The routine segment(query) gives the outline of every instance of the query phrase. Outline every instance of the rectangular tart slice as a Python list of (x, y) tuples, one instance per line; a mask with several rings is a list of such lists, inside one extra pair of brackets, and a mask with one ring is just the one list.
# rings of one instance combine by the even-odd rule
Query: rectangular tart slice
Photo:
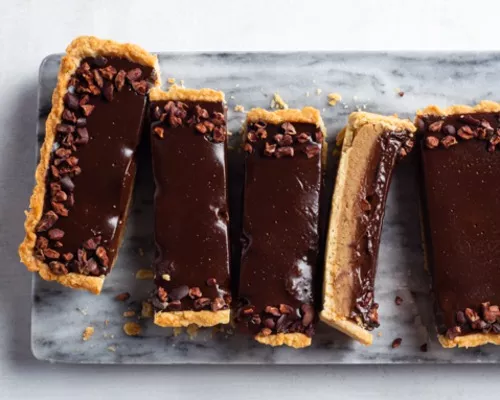
[(413, 148), (415, 127), (410, 121), (363, 112), (354, 112), (349, 117), (348, 124), (340, 134), (343, 143), (332, 204), (326, 251), (323, 299), (323, 309), (320, 314), (321, 320), (366, 345), (372, 344), (371, 330), (378, 326), (378, 305), (374, 300), (374, 284), (379, 246), (387, 196), (394, 167), (397, 160), (407, 154)]
[(135, 152), (140, 139), (147, 92), (151, 85), (159, 85), (157, 58), (137, 46), (89, 37), (79, 37), (70, 44), (61, 62), (57, 83), (52, 99), (52, 108), (46, 122), (46, 132), (35, 177), (36, 182), (25, 224), (26, 236), (19, 249), (21, 260), (31, 271), (38, 272), (43, 279), (56, 281), (68, 287), (84, 289), (96, 294), (100, 292), (105, 278), (114, 264), (123, 232), (131, 196), (136, 167)]
[(236, 318), (242, 329), (254, 334), (257, 341), (263, 344), (274, 346), (286, 345), (296, 348), (309, 346), (314, 332), (313, 324), (315, 320), (313, 284), (318, 255), (320, 194), (322, 185), (322, 165), (325, 130), (318, 110), (307, 107), (301, 110), (288, 109), (271, 112), (261, 109), (253, 109), (248, 113), (244, 133), (244, 149), (246, 153), (241, 267), (239, 290), (240, 302)]
[(498, 176), (500, 165), (500, 104), (484, 101), (473, 107), (458, 105), (443, 109), (432, 105), (417, 113), (416, 124), (423, 136), (422, 147), (422, 216), (426, 265), (432, 277), (438, 337), (442, 347), (472, 347), (492, 343), (500, 346), (500, 264), (500, 183)]
[(223, 92), (208, 89), (194, 90), (173, 86), (167, 93), (155, 88), (150, 94), (151, 139), (153, 170), (156, 187), (154, 208), (156, 253), (153, 265), (157, 289), (152, 301), (155, 311), (154, 324), (165, 327), (181, 327), (193, 324), (200, 326), (210, 326), (229, 323), (230, 288), (228, 223), (229, 219), (227, 195), (227, 144), (226, 111)]

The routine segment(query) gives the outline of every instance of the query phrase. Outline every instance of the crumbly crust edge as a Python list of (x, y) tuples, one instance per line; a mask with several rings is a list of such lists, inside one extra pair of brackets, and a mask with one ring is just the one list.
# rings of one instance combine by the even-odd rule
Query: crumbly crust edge
[(415, 133), (416, 129), (415, 125), (408, 119), (401, 119), (396, 116), (385, 116), (377, 114), (364, 112), (354, 112), (350, 114), (348, 120), (348, 124), (355, 132), (365, 125), (368, 124), (380, 124), (384, 130), (398, 131), (405, 130), (411, 133)]
[(154, 317), (154, 323), (159, 326), (164, 327), (186, 327), (192, 324), (194, 324), (200, 327), (209, 327), (221, 324), (228, 324), (230, 321), (230, 309), (217, 311), (209, 311), (205, 310), (199, 311), (174, 311), (170, 312), (160, 311), (155, 312)]
[(446, 116), (458, 114), (462, 114), (484, 112), (500, 112), (500, 103), (488, 100), (484, 100), (473, 106), (463, 105), (453, 105), (448, 107), (442, 108), (436, 105), (430, 105), (421, 110), (418, 110), (416, 114), (417, 117), (422, 116)]
[(373, 335), (368, 331), (354, 322), (346, 319), (337, 315), (335, 312), (320, 311), (320, 319), (328, 325), (338, 330), (354, 339), (363, 344), (367, 346), (371, 345), (373, 341)]
[(95, 294), (100, 294), (105, 276), (93, 277), (72, 273), (65, 275), (56, 275), (52, 273), (48, 265), (34, 257), (34, 249), (36, 241), (35, 228), (43, 213), (43, 209), (46, 189), (45, 185), (47, 170), (49, 165), (51, 152), (56, 135), (56, 127), (61, 121), (61, 116), (64, 109), (63, 97), (67, 92), (67, 85), (69, 80), (79, 66), (81, 60), (86, 57), (94, 57), (98, 55), (120, 57), (151, 67), (156, 71), (155, 87), (160, 85), (160, 77), (158, 61), (156, 56), (152, 55), (137, 45), (127, 43), (123, 44), (108, 40), (104, 40), (91, 36), (82, 36), (74, 39), (66, 49), (66, 53), (61, 60), (60, 68), (57, 78), (57, 84), (52, 96), (52, 109), (46, 121), (45, 138), (40, 150), (40, 160), (35, 171), (35, 185), (30, 200), (29, 211), (26, 211), (25, 231), (26, 235), (18, 250), (21, 262), (25, 264), (29, 271), (38, 272), (43, 280), (54, 280), (65, 286), (77, 289), (83, 289)]
[(152, 89), (149, 93), (149, 99), (152, 101), (194, 101), (217, 102), (225, 102), (225, 97), (223, 92), (208, 88), (196, 89), (191, 89), (183, 88), (174, 84), (166, 91), (162, 90), (158, 87)]
[(302, 333), (279, 333), (266, 336), (259, 334), (254, 337), (256, 341), (262, 344), (267, 345), (274, 347), (285, 345), (293, 348), (298, 349), (310, 346), (312, 342), (311, 338)]
[(500, 334), (484, 333), (474, 333), (469, 335), (459, 336), (453, 339), (450, 339), (443, 335), (438, 335), (438, 339), (442, 347), (447, 348), (452, 348), (456, 347), (463, 348), (463, 347), (467, 348), (480, 346), (488, 344), (500, 345)]

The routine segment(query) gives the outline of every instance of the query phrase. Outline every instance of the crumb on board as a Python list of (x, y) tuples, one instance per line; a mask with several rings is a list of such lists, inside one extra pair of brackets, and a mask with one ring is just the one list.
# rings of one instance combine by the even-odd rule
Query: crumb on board
[(151, 269), (147, 269), (143, 268), (145, 269), (139, 269), (136, 273), (136, 279), (143, 280), (149, 280), (154, 278), (153, 272)]
[(399, 88), (395, 88), (395, 90), (394, 90), (396, 94), (400, 97), (402, 97), (406, 94), (405, 93), (402, 89), (398, 87)]
[(288, 105), (278, 93), (274, 93), (270, 105), (272, 109), (288, 109)]
[(171, 280), (171, 276), (168, 274), (162, 274), (162, 279), (165, 281), (169, 281)]
[(196, 324), (190, 324), (186, 329), (186, 331), (190, 339), (194, 339), (197, 336), (199, 328)]
[(126, 292), (124, 292), (115, 296), (115, 300), (125, 302), (123, 301), (127, 301), (130, 297), (130, 293)]
[(244, 106), (240, 105), (236, 105), (234, 108), (235, 113), (236, 112), (240, 112), (244, 113), (245, 111)]
[(180, 81), (180, 85), (183, 89), (184, 87), (184, 81), (182, 78)]
[(123, 331), (129, 336), (138, 336), (141, 332), (141, 327), (138, 323), (134, 322), (128, 322), (123, 325)]
[(172, 85), (175, 84), (176, 80), (175, 78), (171, 77), (170, 76), (167, 80), (168, 84)]
[(316, 95), (321, 95), (322, 91), (322, 89), (318, 88), (316, 90)]
[(152, 318), (154, 313), (153, 310), (152, 304), (151, 303), (147, 301), (143, 301), (142, 303), (141, 316), (145, 318)]
[(78, 307), (75, 309), (85, 316), (89, 314), (88, 313), (86, 309), (83, 309)]
[(230, 95), (230, 99), (235, 99), (235, 96), (234, 95)]
[(328, 94), (328, 103), (330, 106), (334, 106), (339, 102), (342, 100), (342, 96), (338, 93), (335, 92), (333, 93)]
[(128, 310), (123, 313), (123, 317), (127, 317), (126, 318), (135, 316), (136, 314), (136, 312), (132, 310)]
[(382, 337), (382, 332), (380, 331), (378, 332), (377, 333), (377, 337)]
[(402, 338), (398, 338), (394, 339), (391, 345), (392, 348), (395, 349), (400, 347), (402, 342)]
[(107, 327), (109, 325), (109, 321), (107, 318), (104, 322), (105, 326)]
[(108, 346), (107, 349), (109, 352), (116, 352), (116, 346), (110, 345), (112, 346)]
[(94, 327), (88, 326), (90, 327), (86, 327), (82, 335), (82, 337), (83, 341), (87, 341), (91, 338), (94, 333)]
[(310, 92), (307, 91), (305, 94), (306, 97), (310, 97)]

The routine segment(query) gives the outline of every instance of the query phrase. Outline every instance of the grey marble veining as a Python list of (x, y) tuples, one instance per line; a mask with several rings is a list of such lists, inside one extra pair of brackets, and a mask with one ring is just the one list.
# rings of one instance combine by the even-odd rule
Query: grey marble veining
[[(138, 173), (134, 204), (118, 261), (100, 296), (74, 291), (34, 278), (32, 325), (32, 350), (38, 359), (74, 363), (149, 363), (164, 364), (197, 363), (323, 364), (344, 363), (499, 363), (500, 347), (489, 346), (473, 349), (442, 350), (435, 337), (429, 280), (424, 271), (419, 222), (418, 195), (416, 184), (417, 162), (414, 153), (400, 164), (394, 177), (387, 204), (376, 284), (376, 299), (380, 304), (381, 327), (375, 331), (373, 346), (365, 347), (320, 323), (312, 347), (300, 350), (264, 347), (244, 336), (218, 333), (211, 329), (202, 330), (192, 339), (185, 333), (175, 337), (172, 330), (155, 327), (150, 320), (139, 320), (144, 332), (138, 337), (127, 337), (121, 329), (126, 319), (121, 314), (128, 309), (140, 310), (140, 303), (152, 288), (152, 282), (135, 280), (136, 269), (149, 267), (153, 255), (152, 226), (153, 221), (152, 206), (153, 191), (150, 167), (143, 162)], [(229, 109), (229, 129), (237, 134), (245, 114), (232, 111), (235, 105), (268, 107), (273, 93), (278, 91), (291, 107), (315, 106), (320, 109), (332, 139), (345, 123), (349, 113), (359, 108), (368, 111), (412, 117), (416, 109), (432, 103), (444, 106), (459, 103), (471, 104), (482, 99), (498, 100), (494, 93), (500, 93), (500, 55), (493, 53), (446, 54), (440, 53), (296, 53), (222, 53), (218, 54), (159, 54), (163, 81), (170, 77), (183, 80), (188, 87), (211, 87), (225, 91)], [(59, 56), (53, 55), (45, 60), (40, 69), (39, 112), (40, 118), (38, 141), (43, 140), (44, 121), (50, 109), (50, 96), (55, 85)], [(342, 93), (343, 102), (334, 107), (328, 107), (326, 95), (331, 92)], [(236, 165), (230, 177), (237, 181), (242, 178), (238, 153), (234, 151), (231, 156)], [(80, 339), (86, 326), (95, 327), (95, 335), (86, 343)], [(131, 299), (124, 304), (113, 299), (115, 295), (125, 291), (131, 292)], [(404, 339), (400, 348), (391, 350), (391, 343), (396, 336)], [(396, 294), (405, 300), (399, 307), (394, 304)], [(430, 350), (423, 354), (419, 348), (427, 341)], [(405, 92), (404, 98), (397, 95), (399, 89)], [(234, 146), (238, 139), (236, 135), (231, 140)]]

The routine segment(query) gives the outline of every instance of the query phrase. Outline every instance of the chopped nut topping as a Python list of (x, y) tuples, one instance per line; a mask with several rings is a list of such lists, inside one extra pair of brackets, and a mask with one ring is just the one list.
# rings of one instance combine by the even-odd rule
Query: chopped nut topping
[(402, 342), (402, 338), (397, 338), (393, 340), (391, 347), (394, 349), (400, 347), (400, 346)]
[(141, 332), (141, 327), (138, 323), (134, 322), (128, 322), (123, 325), (123, 329), (126, 335), (131, 336), (138, 336)]
[(439, 139), (437, 137), (433, 136), (427, 136), (425, 139), (425, 144), (427, 148), (432, 149), (438, 147), (439, 143)]

